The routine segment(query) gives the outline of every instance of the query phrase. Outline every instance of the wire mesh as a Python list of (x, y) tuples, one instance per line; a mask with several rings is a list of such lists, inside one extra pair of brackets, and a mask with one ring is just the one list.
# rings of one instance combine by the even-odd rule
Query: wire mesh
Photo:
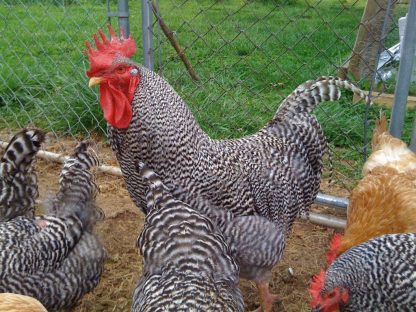
[[(379, 54), (399, 41), (398, 18), (406, 13), (408, 5), (394, 1), (212, 1), (171, 0), (159, 2), (159, 13), (181, 45), (201, 81), (191, 80), (177, 53), (164, 35), (160, 38), (156, 17), (153, 26), (158, 59), (156, 70), (165, 77), (185, 99), (206, 131), (215, 138), (239, 137), (257, 131), (273, 116), (280, 102), (304, 81), (323, 75), (334, 75), (345, 74), (344, 67), (348, 67), (351, 57), (355, 56), (360, 75), (348, 74), (348, 78), (377, 97), (380, 92), (394, 93), (394, 76), (389, 80), (383, 79), (386, 69), (378, 67)], [(335, 157), (335, 180), (342, 188), (351, 189), (361, 172), (362, 165), (366, 157), (373, 121), (379, 114), (380, 106), (367, 106), (362, 102), (354, 105), (350, 95), (346, 94), (339, 103), (324, 103), (315, 112), (324, 128)], [(363, 46), (356, 45), (360, 24), (367, 32)], [(404, 139), (409, 141), (411, 122), (409, 113), (406, 125)], [(373, 4), (371, 18), (362, 19), (365, 7)], [(388, 117), (390, 108), (384, 108)], [(353, 52), (355, 46), (360, 49)]]
[(2, 68), (0, 77), (1, 111), (0, 120), (4, 128), (11, 129), (32, 124), (52, 131), (56, 136), (65, 134), (88, 133), (103, 129), (102, 118), (96, 104), (96, 94), (88, 88), (85, 73), (87, 66), (83, 52), (83, 41), (90, 35), (91, 30), (105, 24), (106, 7), (101, 4), (97, 5), (75, 5), (75, 1), (0, 1), (1, 5), (0, 13), (2, 21), (2, 27), (0, 63)]
[[(153, 16), (153, 45), (155, 70), (165, 77), (189, 105), (202, 127), (211, 136), (217, 138), (240, 137), (257, 131), (273, 116), (280, 102), (299, 84), (322, 75), (339, 75), (353, 55), (358, 56), (360, 67), (368, 70), (360, 79), (347, 75), (376, 96), (380, 89), (391, 94), (394, 90), (394, 66), (392, 66), (393, 78), (384, 82), (381, 78), (387, 69), (382, 67), (374, 79), (368, 77), (377, 66), (374, 54), (370, 59), (362, 52), (376, 47), (377, 51), (383, 51), (399, 41), (397, 18), (405, 15), (408, 5), (392, 1), (391, 14), (386, 14), (386, 4), (390, 1), (370, 0), (376, 7), (373, 19), (363, 24), (369, 29), (363, 51), (353, 51), (367, 1), (355, 0), (199, 0), (164, 0), (155, 2), (161, 16), (180, 45), (198, 77), (198, 81), (191, 79), (178, 54), (159, 27), (157, 19)], [(85, 40), (90, 40), (97, 27), (103, 28), (107, 22), (108, 3), (112, 12), (117, 12), (117, 1), (0, 0), (1, 33), (0, 42), (0, 132), (5, 135), (30, 124), (47, 129), (60, 141), (67, 137), (90, 136), (96, 133), (106, 134), (106, 127), (98, 101), (97, 90), (88, 88), (85, 74), (88, 64), (83, 52)], [(367, 145), (372, 122), (380, 110), (378, 106), (366, 107), (364, 103), (352, 104), (352, 95), (346, 94), (344, 99), (336, 103), (324, 103), (315, 112), (324, 128), (335, 157), (335, 181), (343, 188), (350, 189), (359, 176), (364, 157), (364, 150)], [(129, 1), (130, 31), (140, 46), (142, 34), (141, 1)], [(407, 141), (411, 132), (412, 121), (408, 113), (404, 137)], [(384, 34), (376, 26), (384, 23), (388, 19)], [(138, 52), (134, 59), (142, 63), (142, 56)]]

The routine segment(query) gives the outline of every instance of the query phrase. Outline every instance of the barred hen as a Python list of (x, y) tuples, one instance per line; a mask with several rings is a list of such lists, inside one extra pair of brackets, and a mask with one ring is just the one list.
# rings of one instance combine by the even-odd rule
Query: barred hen
[(275, 300), (277, 300), (277, 296), (269, 293), (269, 282), (272, 276), (271, 271), (274, 266), (279, 262), (282, 257), (285, 244), (285, 230), (284, 225), (280, 225), (273, 222), (264, 217), (255, 215), (241, 216), (235, 216), (232, 212), (218, 207), (214, 207), (207, 201), (203, 197), (188, 191), (187, 188), (194, 189), (189, 185), (186, 187), (180, 187), (173, 190), (172, 194), (178, 199), (187, 203), (195, 209), (207, 215), (218, 227), (223, 234), (226, 242), (230, 249), (233, 257), (240, 267), (240, 277), (255, 281), (259, 292), (261, 304), (258, 311), (271, 311)]
[(95, 205), (95, 198), (97, 190), (93, 174), (88, 170), (99, 163), (88, 142), (81, 142), (76, 148), (73, 154), (65, 162), (60, 177), (60, 188), (55, 197), (50, 199), (46, 207), (46, 214), (32, 219), (25, 217), (18, 217), (6, 222), (0, 222), (0, 292), (8, 292), (26, 295), (36, 298), (50, 311), (58, 311), (73, 306), (81, 296), (93, 289), (99, 282), (106, 254), (102, 245), (91, 231), (95, 221), (102, 217), (102, 212)]
[(162, 182), (158, 175), (141, 162), (138, 166), (138, 172), (148, 184), (148, 190), (146, 196), (148, 213), (146, 216), (144, 228), (138, 240), (138, 245), (144, 261), (143, 273), (134, 292), (133, 305), (133, 311), (244, 311), (243, 298), (237, 286), (238, 280), (238, 267), (233, 259), (222, 235), (211, 220), (190, 206), (176, 199)]
[(311, 307), (313, 312), (330, 312), (334, 311), (349, 312), (394, 312), (398, 311), (405, 312), (415, 311), (416, 303), (416, 234), (411, 232), (406, 234), (390, 234), (381, 236), (354, 247), (344, 253), (333, 262), (326, 271), (322, 270), (320, 274), (314, 278), (310, 290), (312, 297)]
[(32, 166), (34, 158), (45, 138), (44, 132), (37, 129), (23, 129), (12, 138), (6, 148), (5, 152), (0, 161), (0, 221), (7, 221), (18, 216), (26, 216), (30, 218), (34, 218), (35, 202), (38, 196), (37, 175)]
[(190, 192), (199, 194), (215, 206), (230, 210), (235, 215), (260, 215), (281, 226), (289, 233), (295, 218), (299, 213), (308, 211), (318, 192), (323, 163), (322, 158), (327, 149), (327, 143), (323, 131), (316, 118), (310, 114), (314, 107), (323, 101), (339, 100), (341, 87), (350, 90), (366, 98), (364, 93), (348, 81), (332, 77), (322, 77), (315, 81), (309, 81), (301, 85), (283, 101), (272, 121), (257, 133), (240, 139), (213, 140), (201, 129), (185, 103), (167, 82), (155, 73), (133, 62), (130, 58), (137, 50), (133, 38), (118, 38), (109, 25), (110, 39), (99, 29), (100, 38), (94, 34), (95, 49), (87, 42), (87, 55), (91, 65), (86, 74), (90, 77), (89, 86), (100, 84), (100, 103), (109, 126), (108, 131), (110, 143), (120, 165), (129, 194), (137, 206), (147, 214), (145, 194), (146, 183), (136, 171), (135, 163), (141, 161), (159, 173), (165, 183), (172, 187), (183, 185), (183, 181), (190, 180), (195, 187)]

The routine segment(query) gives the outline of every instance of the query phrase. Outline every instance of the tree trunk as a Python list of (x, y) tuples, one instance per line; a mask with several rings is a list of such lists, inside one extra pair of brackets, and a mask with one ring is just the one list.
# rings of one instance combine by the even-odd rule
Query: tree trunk
[[(359, 80), (363, 79), (371, 81), (375, 68), (380, 46), (380, 41), (384, 40), (389, 32), (389, 27), (391, 22), (394, 6), (397, 1), (392, 0), (392, 6), (390, 10), (390, 15), (386, 16), (388, 4), (389, 0), (368, 0), (361, 20), (352, 55), (349, 61), (348, 72), (352, 74), (355, 79)], [(385, 31), (383, 35), (383, 25), (385, 18), (388, 18)]]

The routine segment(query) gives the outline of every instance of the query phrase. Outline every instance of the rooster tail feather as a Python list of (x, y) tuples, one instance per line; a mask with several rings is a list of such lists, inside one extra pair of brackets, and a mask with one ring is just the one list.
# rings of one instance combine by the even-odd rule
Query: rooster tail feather
[(372, 147), (374, 151), (380, 143), (380, 136), (384, 133), (388, 131), (387, 129), (388, 127), (388, 123), (387, 119), (382, 110), (380, 112), (380, 117), (375, 122), (375, 126), (373, 132), (372, 143)]
[(310, 80), (298, 86), (281, 104), (276, 114), (275, 118), (281, 118), (284, 116), (290, 116), (301, 113), (310, 113), (319, 104), (324, 101), (337, 101), (341, 96), (341, 89), (343, 89), (351, 91), (367, 102), (369, 101), (368, 96), (360, 89), (352, 83), (339, 77), (327, 76), (323, 76), (315, 80)]

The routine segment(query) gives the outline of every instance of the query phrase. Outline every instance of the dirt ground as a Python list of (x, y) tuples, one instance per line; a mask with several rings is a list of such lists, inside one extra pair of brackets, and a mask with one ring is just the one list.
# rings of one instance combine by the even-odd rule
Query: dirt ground
[[(96, 289), (84, 296), (74, 310), (78, 312), (109, 311), (130, 311), (131, 307), (133, 290), (142, 270), (142, 259), (135, 246), (137, 237), (142, 229), (144, 217), (131, 201), (121, 178), (97, 172), (97, 181), (101, 191), (98, 197), (98, 204), (105, 211), (106, 219), (97, 225), (96, 232), (103, 242), (109, 255), (101, 281)], [(310, 298), (307, 289), (311, 277), (323, 267), (327, 247), (334, 230), (312, 224), (305, 221), (296, 221), (292, 235), (288, 242), (283, 259), (273, 272), (273, 278), (270, 284), (272, 292), (278, 294), (281, 300), (275, 305), (274, 311), (296, 312), (309, 311), (309, 302)], [(61, 165), (54, 163), (38, 160), (36, 165), (39, 177), (41, 198), (49, 192), (57, 190), (58, 177)], [(243, 293), (247, 311), (256, 309), (259, 303), (255, 283), (243, 280), (239, 283)], [(62, 147), (69, 151), (76, 144), (74, 140), (66, 141), (60, 140), (59, 145), (53, 142), (49, 142), (48, 151), (62, 151)], [(112, 153), (108, 147), (104, 146), (99, 149), (99, 155), (103, 163), (110, 165), (117, 165)], [(293, 277), (288, 272), (289, 267), (294, 270)], [(339, 191), (339, 195), (346, 195), (344, 191)]]

